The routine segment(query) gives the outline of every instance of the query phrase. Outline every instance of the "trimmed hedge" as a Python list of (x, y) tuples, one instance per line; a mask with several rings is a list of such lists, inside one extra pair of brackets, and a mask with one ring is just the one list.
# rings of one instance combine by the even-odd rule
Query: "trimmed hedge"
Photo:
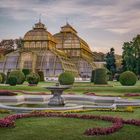
[(28, 83), (32, 85), (32, 84), (35, 85), (33, 84), (37, 85), (40, 80), (40, 78), (38, 74), (36, 73), (29, 73), (31, 74), (27, 75), (26, 79)]
[(8, 70), (6, 77), (6, 84), (8, 84), (8, 79), (10, 72)]
[(12, 86), (15, 86), (17, 83), (17, 78), (14, 76), (10, 76), (8, 79), (8, 84)]
[(94, 81), (95, 84), (107, 84), (107, 74), (106, 69), (102, 68), (99, 68), (95, 70), (95, 74)]
[(91, 81), (92, 82), (94, 82), (95, 70), (92, 70)]
[(0, 74), (0, 83), (2, 83), (2, 76)]
[(122, 85), (127, 86), (132, 86), (136, 84), (137, 80), (137, 76), (135, 75), (136, 74), (131, 71), (126, 71), (124, 72), (120, 75), (120, 76), (119, 80)]
[(0, 73), (1, 77), (2, 75), (2, 79), (1, 83), (4, 83), (6, 80), (6, 75), (4, 73)]
[(40, 81), (44, 81), (44, 75), (43, 71), (38, 71), (38, 75), (40, 76)]
[(24, 72), (25, 77), (30, 74), (30, 69), (22, 69), (23, 74)]
[(72, 73), (68, 72), (64, 72), (65, 73), (61, 73), (59, 76), (58, 80), (61, 85), (72, 85), (74, 82), (75, 81), (74, 76)]
[(17, 84), (23, 84), (23, 83), (25, 80), (25, 76), (23, 72), (19, 70), (13, 70), (15, 71), (11, 71), (8, 77), (8, 78), (11, 77), (16, 77), (17, 81)]

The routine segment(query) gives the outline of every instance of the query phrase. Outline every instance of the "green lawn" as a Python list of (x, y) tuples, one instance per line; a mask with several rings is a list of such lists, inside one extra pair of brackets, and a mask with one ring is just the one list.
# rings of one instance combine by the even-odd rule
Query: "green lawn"
[[(93, 140), (91, 139), (98, 140), (139, 140), (140, 138), (140, 127), (137, 126), (125, 125), (120, 131), (110, 135), (106, 136), (87, 136), (83, 135), (84, 131), (88, 128), (99, 127), (106, 127), (110, 125), (111, 125), (111, 123), (103, 121), (88, 120), (64, 118), (27, 118), (25, 119), (21, 119), (16, 121), (16, 127), (14, 128), (0, 128), (0, 140), (27, 140), (25, 139), (34, 140)], [(117, 96), (122, 95), (126, 93), (139, 93), (140, 95), (140, 81), (134, 86), (125, 87), (127, 86), (121, 86), (119, 82), (109, 82), (109, 86), (98, 86), (91, 83), (85, 82), (76, 82), (73, 87), (72, 89), (66, 91), (65, 93), (69, 93), (67, 92), (78, 94), (82, 94), (86, 92), (93, 92), (97, 94), (104, 95), (110, 95)], [(42, 87), (48, 86), (56, 84), (52, 82), (41, 82), (38, 86), (34, 87), (31, 87), (26, 84), (28, 83), (24, 83), (24, 85), (10, 86), (8, 86), (0, 85), (0, 90), (23, 90), (29, 92), (42, 92), (51, 93), (44, 88)], [(134, 113), (124, 112), (110, 112), (98, 111), (86, 112), (86, 114), (103, 115), (116, 116), (121, 117), (127, 119), (140, 119), (140, 109), (136, 109)], [(0, 114), (0, 118), (2, 118), (9, 114)], [(135, 98), (140, 98), (140, 97), (132, 97)]]
[[(68, 118), (45, 118), (41, 117), (43, 118), (31, 118), (21, 119), (16, 121), (16, 127), (14, 128), (0, 128), (0, 140), (28, 140), (26, 139), (33, 140), (93, 140), (91, 139), (98, 140), (139, 140), (140, 134), (140, 127), (136, 126), (126, 125), (119, 131), (110, 135), (104, 136), (87, 136), (83, 135), (84, 131), (88, 128), (99, 127), (106, 127), (111, 125), (111, 123), (103, 121), (89, 120), (76, 119)], [(100, 111), (86, 112), (86, 114), (102, 115), (106, 115), (122, 117), (126, 119), (131, 118), (140, 119), (140, 109), (136, 109), (135, 113), (111, 112), (104, 112)], [(6, 114), (4, 115), (0, 115), (0, 117), (4, 117)]]
[[(71, 93), (82, 94), (86, 92), (93, 92), (100, 95), (110, 95), (117, 96), (122, 95), (126, 93), (140, 93), (140, 82), (139, 80), (135, 86), (121, 86), (119, 82), (108, 82), (108, 85), (110, 86), (101, 86), (95, 85), (91, 83), (87, 82), (75, 82), (73, 87), (65, 92), (66, 93), (70, 92)], [(12, 86), (5, 85), (7, 86), (3, 85), (0, 85), (0, 89), (3, 90), (20, 90), (36, 92), (45, 92), (50, 93), (49, 91), (44, 88), (44, 87), (53, 85), (56, 83), (52, 82), (40, 82), (38, 86), (28, 86), (27, 82), (22, 85)]]

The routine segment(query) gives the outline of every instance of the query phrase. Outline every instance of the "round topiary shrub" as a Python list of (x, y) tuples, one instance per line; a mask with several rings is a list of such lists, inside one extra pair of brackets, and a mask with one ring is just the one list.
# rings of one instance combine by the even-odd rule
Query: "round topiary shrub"
[(38, 71), (38, 75), (40, 76), (40, 81), (44, 81), (44, 75), (43, 71)]
[(61, 73), (59, 76), (58, 80), (61, 85), (72, 85), (73, 84), (75, 79), (74, 80), (74, 75), (72, 73), (68, 72), (63, 72), (65, 73)]
[(107, 74), (106, 69), (102, 68), (99, 68), (95, 70), (94, 83), (97, 84), (107, 84)]
[(122, 85), (127, 86), (132, 86), (136, 84), (137, 78), (135, 74), (133, 72), (129, 71), (124, 71), (126, 72), (123, 72), (120, 76), (119, 80)]
[(29, 84), (32, 85), (37, 85), (40, 80), (40, 78), (38, 74), (36, 73), (29, 73), (31, 74), (27, 75), (26, 79)]
[(0, 83), (2, 83), (2, 76), (0, 74)]
[(92, 82), (94, 82), (95, 70), (92, 70), (91, 81)]
[(23, 72), (19, 70), (13, 70), (15, 71), (11, 71), (8, 77), (16, 77), (17, 79), (17, 84), (23, 84), (23, 83), (25, 80), (25, 76)]
[(14, 76), (9, 76), (8, 79), (8, 84), (12, 86), (15, 86), (17, 83), (17, 78)]
[(0, 74), (2, 77), (2, 82), (0, 83), (4, 83), (6, 80), (6, 75), (4, 73), (0, 73)]
[(24, 72), (25, 77), (30, 74), (31, 70), (29, 69), (22, 69), (23, 74)]

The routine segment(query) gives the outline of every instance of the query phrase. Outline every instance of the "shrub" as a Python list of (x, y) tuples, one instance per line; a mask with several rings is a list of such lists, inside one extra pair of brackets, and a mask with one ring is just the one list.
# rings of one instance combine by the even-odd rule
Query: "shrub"
[(113, 76), (112, 72), (107, 69), (106, 70), (107, 76), (107, 80), (112, 81), (113, 81)]
[(135, 74), (133, 72), (129, 71), (124, 71), (126, 72), (123, 72), (120, 76), (119, 80), (122, 85), (127, 86), (132, 86), (136, 84), (137, 78)]
[(14, 76), (9, 76), (8, 79), (8, 84), (12, 86), (15, 86), (17, 83), (17, 78)]
[(38, 75), (40, 76), (40, 81), (44, 81), (44, 75), (43, 71), (38, 71)]
[(26, 79), (29, 84), (38, 84), (38, 83), (40, 80), (40, 78), (38, 74), (36, 73), (29, 73), (31, 74), (27, 75)]
[(6, 80), (6, 75), (4, 73), (0, 73), (0, 74), (2, 77), (2, 82), (0, 83), (4, 83)]
[(8, 70), (6, 77), (6, 84), (8, 84), (8, 79), (10, 72)]
[(17, 80), (17, 84), (23, 84), (23, 83), (25, 80), (25, 76), (23, 72), (19, 70), (13, 70), (15, 71), (11, 71), (9, 75), (9, 77), (16, 77)]
[(65, 73), (61, 73), (59, 76), (58, 80), (61, 85), (72, 85), (73, 84), (75, 79), (74, 80), (74, 75), (73, 74), (68, 72), (63, 72)]
[(25, 77), (30, 74), (30, 70), (28, 69), (22, 69), (23, 74), (24, 72)]
[(95, 84), (107, 84), (107, 76), (106, 69), (102, 68), (99, 68), (95, 70), (95, 74), (94, 81)]
[(120, 74), (118, 73), (116, 73), (114, 77), (118, 82), (119, 80)]
[(134, 112), (134, 110), (132, 106), (127, 106), (126, 109), (126, 111), (130, 112)]
[(95, 70), (92, 70), (91, 81), (92, 82), (94, 82)]
[(0, 83), (2, 83), (2, 76), (0, 74)]

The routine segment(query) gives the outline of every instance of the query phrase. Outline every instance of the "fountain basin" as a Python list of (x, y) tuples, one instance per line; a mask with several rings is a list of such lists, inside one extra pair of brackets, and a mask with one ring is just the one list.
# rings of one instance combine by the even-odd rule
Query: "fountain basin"
[(50, 90), (52, 95), (54, 96), (50, 98), (48, 104), (50, 106), (64, 106), (65, 105), (64, 98), (61, 96), (64, 90), (71, 88), (73, 86), (65, 85), (59, 85), (59, 84), (55, 86), (45, 87), (46, 89)]

